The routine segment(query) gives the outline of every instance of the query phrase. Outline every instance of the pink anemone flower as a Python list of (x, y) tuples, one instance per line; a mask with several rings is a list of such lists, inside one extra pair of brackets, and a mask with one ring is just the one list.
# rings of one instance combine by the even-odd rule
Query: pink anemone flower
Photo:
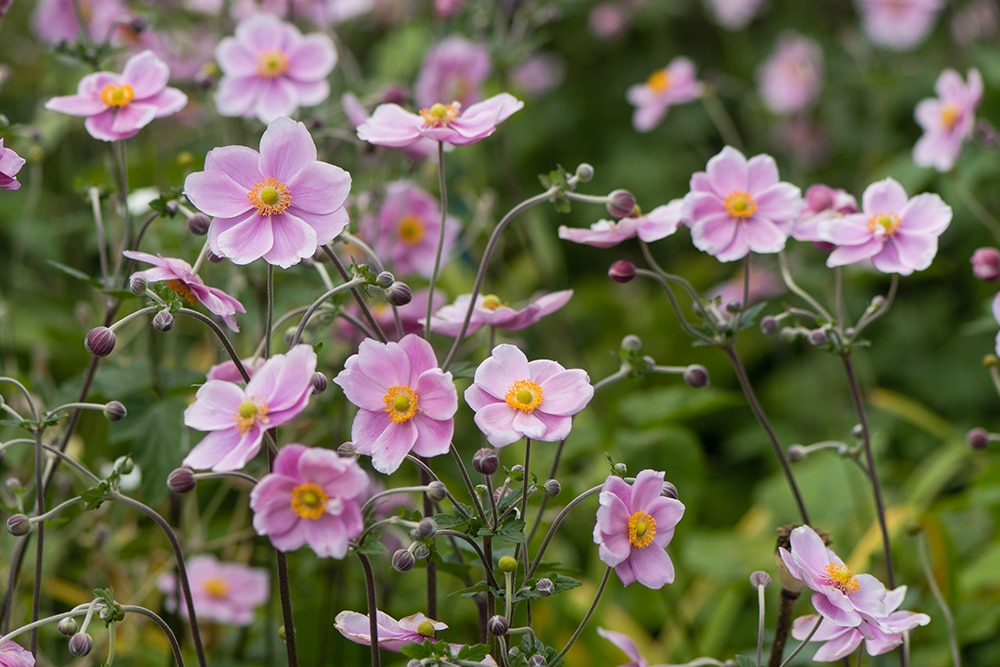
[(106, 141), (122, 140), (134, 136), (154, 119), (175, 114), (187, 104), (187, 96), (179, 90), (167, 86), (170, 68), (149, 49), (132, 57), (127, 61), (121, 74), (99, 72), (85, 76), (79, 81), (77, 95), (54, 97), (45, 104), (45, 108), (75, 116), (86, 117), (85, 128), (92, 137)]
[(589, 228), (575, 228), (560, 226), (558, 230), (559, 238), (573, 242), (600, 248), (608, 248), (628, 239), (637, 237), (647, 243), (662, 239), (673, 234), (682, 225), (683, 199), (676, 199), (665, 205), (654, 208), (650, 213), (627, 216), (616, 221), (602, 220), (595, 223)]
[(862, 30), (873, 43), (897, 51), (904, 51), (912, 49), (924, 40), (933, 27), (935, 21), (944, 4), (943, 0), (855, 0), (862, 19)]
[(593, 397), (594, 389), (586, 372), (580, 369), (566, 369), (553, 360), (534, 360), (529, 362), (521, 350), (511, 344), (501, 344), (494, 348), (490, 357), (483, 361), (476, 370), (473, 383), (464, 393), (466, 401), (475, 412), (474, 422), (494, 447), (504, 447), (523, 437), (549, 442), (563, 440), (568, 437), (572, 426), (572, 417), (583, 409)]
[(150, 283), (166, 281), (170, 288), (189, 303), (200, 302), (211, 312), (222, 317), (227, 326), (233, 331), (239, 331), (234, 315), (238, 312), (245, 313), (245, 308), (238, 300), (219, 289), (206, 286), (190, 265), (184, 260), (135, 251), (126, 251), (122, 254), (130, 259), (153, 264), (156, 268), (136, 272), (133, 276), (140, 276)]
[[(0, 644), (0, 666), (5, 667), (32, 667), (36, 664), (35, 657), (32, 653), (13, 641), (8, 641)], [(1, 640), (3, 635), (0, 635)]]
[[(200, 555), (187, 560), (187, 571), (195, 610), (199, 620), (209, 620), (231, 625), (244, 626), (252, 622), (255, 608), (268, 601), (270, 574), (266, 568), (251, 567), (237, 562), (221, 562), (213, 555)], [(179, 609), (186, 618), (187, 614), (187, 604), (178, 604), (175, 592), (183, 599), (183, 593), (179, 588), (176, 577), (173, 573), (167, 573), (158, 579), (157, 586), (167, 595), (166, 606), (170, 612)]]
[(612, 475), (606, 479), (599, 497), (600, 504), (593, 533), (594, 542), (599, 545), (599, 556), (604, 563), (613, 568), (625, 587), (636, 581), (651, 589), (659, 589), (675, 580), (674, 565), (665, 550), (673, 538), (675, 527), (682, 518), (685, 508), (679, 500), (663, 495), (664, 472), (648, 470), (639, 471), (631, 487), (623, 478)]
[(454, 145), (467, 145), (476, 143), (492, 135), (498, 125), (523, 107), (523, 102), (508, 93), (502, 93), (464, 108), (458, 101), (447, 104), (438, 102), (414, 114), (395, 104), (382, 104), (377, 107), (371, 117), (357, 128), (358, 137), (373, 144), (400, 148), (410, 146), (425, 138)]
[(93, 42), (100, 43), (111, 38), (112, 43), (119, 43), (122, 30), (115, 29), (121, 24), (128, 22), (133, 16), (122, 0), (79, 0), (80, 13), (83, 18), (82, 25), (75, 6), (75, 0), (37, 0), (31, 22), (34, 33), (44, 42), (55, 45), (61, 42), (74, 43), (83, 31)]
[(937, 252), (938, 238), (950, 224), (952, 211), (937, 194), (925, 193), (909, 198), (901, 185), (890, 177), (867, 186), (862, 198), (862, 212), (837, 219), (821, 222), (818, 231), (822, 240), (839, 246), (828, 257), (827, 266), (834, 267), (869, 259), (878, 271), (903, 275), (928, 268)]
[(805, 204), (791, 231), (791, 236), (797, 240), (811, 242), (819, 248), (828, 251), (836, 247), (822, 240), (819, 234), (819, 230), (821, 223), (838, 220), (847, 215), (858, 213), (859, 211), (855, 198), (844, 190), (832, 188), (822, 184), (815, 184), (808, 188), (804, 199)]
[(802, 207), (800, 189), (786, 182), (780, 182), (776, 163), (770, 155), (762, 154), (747, 160), (743, 154), (729, 145), (708, 162), (706, 172), (695, 173), (690, 180), (691, 191), (685, 196), (683, 218), (690, 227), (694, 246), (724, 262), (741, 259), (750, 252), (773, 253), (781, 251)]
[[(380, 648), (398, 653), (403, 646), (416, 643), (421, 644), (427, 639), (433, 640), (436, 631), (448, 628), (447, 624), (431, 619), (421, 612), (415, 613), (397, 620), (380, 610), (376, 610), (378, 644)], [(336, 629), (346, 638), (356, 643), (370, 646), (372, 641), (370, 630), (370, 619), (368, 615), (346, 610), (338, 613), (334, 623)]]
[(331, 242), (347, 226), (349, 219), (344, 206), (351, 184), (351, 175), (339, 167), (317, 160), (316, 146), (304, 124), (280, 116), (271, 123), (261, 137), (259, 153), (245, 146), (216, 147), (207, 154), (204, 171), (189, 174), (185, 182), (185, 194), (195, 206), (213, 218), (209, 228), (208, 239), (213, 252), (238, 264), (247, 264), (262, 257), (269, 263), (286, 268), (315, 253), (317, 246)]
[(781, 114), (794, 113), (808, 108), (818, 95), (822, 86), (822, 52), (818, 43), (812, 39), (793, 32), (782, 35), (772, 55), (766, 59), (757, 72), (758, 87), (765, 106), (774, 113)]
[(251, 491), (250, 506), (254, 512), (253, 525), (259, 535), (267, 535), (275, 548), (283, 552), (292, 551), (307, 545), (320, 557), (343, 558), (347, 553), (350, 541), (360, 535), (364, 527), (360, 501), (364, 498), (369, 484), (368, 476), (354, 458), (341, 457), (334, 451), (292, 443), (282, 446), (274, 460), (272, 472), (264, 476)]
[(687, 58), (679, 57), (672, 60), (666, 67), (654, 71), (643, 84), (631, 85), (626, 92), (626, 99), (636, 108), (633, 115), (633, 127), (640, 132), (649, 132), (659, 124), (666, 114), (670, 106), (689, 102), (699, 98), (703, 87), (696, 77), (694, 64)]
[[(564, 306), (572, 296), (573, 290), (565, 290), (536, 296), (525, 307), (516, 309), (509, 306), (496, 295), (478, 295), (474, 307), (466, 335), (471, 335), (484, 326), (491, 326), (510, 331), (517, 331), (525, 328)], [(456, 298), (454, 302), (438, 310), (431, 318), (431, 332), (456, 337), (460, 332), (470, 304), (471, 293)]]
[(968, 71), (967, 84), (963, 82), (960, 75), (955, 70), (947, 69), (938, 78), (934, 88), (939, 98), (923, 99), (915, 108), (915, 118), (925, 132), (913, 148), (913, 160), (918, 166), (932, 167), (942, 172), (948, 171), (954, 166), (964, 141), (972, 136), (976, 110), (982, 98), (983, 82), (979, 71), (973, 68)]
[(244, 387), (239, 384), (216, 380), (209, 380), (197, 390), (195, 402), (184, 411), (184, 424), (190, 428), (209, 432), (184, 459), (183, 465), (195, 469), (211, 469), (218, 472), (236, 470), (243, 467), (259, 451), (265, 430), (287, 423), (296, 417), (307, 405), (312, 391), (312, 377), (315, 371), (317, 360), (315, 352), (309, 345), (298, 345), (285, 354), (274, 355), (265, 362)]
[(380, 343), (369, 338), (361, 343), (358, 353), (348, 358), (343, 369), (333, 381), (342, 388), (347, 399), (359, 408), (352, 425), (352, 441), (357, 452), (371, 456), (373, 467), (386, 475), (395, 472), (410, 451), (427, 458), (449, 452), (454, 428), (453, 416), (457, 410), (457, 394), (451, 374), (440, 370), (431, 344), (415, 334), (408, 334), (398, 342)]
[(719, 24), (725, 29), (734, 31), (744, 29), (760, 10), (763, 4), (763, 0), (704, 0)]
[(3, 138), (0, 138), (0, 189), (9, 190), (15, 190), (20, 189), (21, 185), (16, 176), (26, 162), (25, 159), (20, 157), (15, 151), (4, 147)]
[[(345, 113), (355, 129), (366, 123), (371, 117), (369, 111), (353, 93), (348, 92), (343, 94), (341, 100)], [(412, 160), (423, 160), (437, 156), (438, 143), (432, 139), (424, 137), (416, 142), (401, 148), (402, 152)], [(447, 151), (451, 145), (445, 147)]]
[(440, 100), (453, 100), (465, 106), (472, 104), (480, 100), (483, 82), (490, 74), (492, 65), (489, 54), (485, 46), (470, 41), (460, 36), (451, 36), (428, 50), (425, 54), (422, 67), (414, 87), (415, 101), (419, 107), (430, 107)]

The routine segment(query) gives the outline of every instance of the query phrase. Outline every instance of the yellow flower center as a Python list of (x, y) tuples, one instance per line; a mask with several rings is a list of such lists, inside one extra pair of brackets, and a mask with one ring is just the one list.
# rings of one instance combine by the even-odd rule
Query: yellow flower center
[(400, 221), (398, 227), (398, 232), (400, 240), (407, 245), (414, 245), (420, 242), (425, 234), (425, 226), (422, 220), (414, 215), (410, 214), (403, 217)]
[(505, 395), (506, 404), (513, 409), (521, 411), (530, 415), (544, 400), (541, 386), (533, 380), (523, 379), (517, 381), (510, 385)]
[(109, 83), (104, 86), (100, 93), (101, 100), (108, 106), (124, 107), (136, 98), (133, 89), (129, 84), (117, 84)]
[(278, 50), (266, 50), (257, 55), (257, 67), (258, 75), (264, 78), (272, 79), (282, 75), (287, 71), (289, 62), (287, 56), (282, 52)]
[(729, 214), (734, 217), (741, 218), (748, 218), (752, 216), (757, 209), (757, 204), (752, 195), (744, 191), (733, 191), (725, 199), (724, 205)]
[(261, 216), (269, 216), (281, 214), (289, 207), (293, 197), (288, 187), (283, 183), (278, 181), (272, 176), (257, 182), (247, 196), (250, 202)]
[(647, 78), (646, 85), (655, 93), (662, 93), (669, 87), (671, 82), (667, 70), (663, 69), (654, 72)]
[(312, 520), (320, 519), (326, 512), (326, 503), (329, 495), (319, 486), (313, 483), (305, 483), (297, 486), (292, 490), (291, 505), (294, 512), (299, 516), (305, 519)]
[(191, 304), (196, 304), (196, 298), (194, 293), (183, 281), (176, 279), (167, 281), (167, 286), (182, 298)]
[(417, 633), (424, 637), (434, 637), (435, 631), (434, 624), (428, 620), (424, 620), (419, 623), (416, 628)]
[(644, 511), (640, 510), (632, 514), (628, 522), (629, 543), (636, 548), (643, 549), (647, 547), (651, 544), (656, 533), (656, 521), (651, 515)]
[(961, 115), (959, 108), (952, 104), (948, 104), (940, 111), (940, 119), (941, 123), (946, 130), (952, 130), (958, 121)]
[(412, 418), (419, 409), (418, 404), (418, 395), (407, 385), (394, 385), (389, 388), (383, 399), (385, 406), (384, 411), (388, 414), (392, 421), (398, 424), (407, 422)]
[(204, 582), (203, 587), (204, 591), (212, 598), (224, 598), (228, 596), (230, 588), (227, 582), (218, 577), (213, 577)]
[(239, 406), (237, 412), (234, 416), (237, 428), (242, 436), (256, 424), (265, 425), (269, 423), (268, 412), (268, 406), (259, 399), (255, 397), (244, 401)]
[(898, 230), (902, 224), (900, 217), (893, 213), (879, 213), (872, 216), (867, 223), (867, 229), (872, 232), (877, 232), (880, 227), (884, 235), (889, 236), (893, 236)]
[(493, 294), (484, 296), (481, 307), (491, 311), (496, 311), (500, 306), (504, 305), (499, 296)]
[(456, 120), (459, 114), (459, 106), (458, 102), (447, 105), (436, 103), (429, 108), (422, 109), (418, 112), (424, 123), (424, 127), (446, 127)]
[(837, 563), (829, 563), (826, 567), (826, 571), (830, 584), (846, 594), (854, 593), (860, 589), (860, 585), (854, 573), (845, 565)]

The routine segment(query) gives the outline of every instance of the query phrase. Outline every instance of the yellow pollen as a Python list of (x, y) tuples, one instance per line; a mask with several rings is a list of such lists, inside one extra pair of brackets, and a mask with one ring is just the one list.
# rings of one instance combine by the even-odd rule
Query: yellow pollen
[(877, 213), (870, 218), (867, 224), (867, 229), (872, 232), (878, 232), (880, 227), (884, 236), (893, 236), (901, 226), (902, 222), (898, 215), (891, 213)]
[(422, 109), (418, 112), (424, 123), (424, 127), (447, 127), (459, 116), (459, 104), (457, 102), (447, 105), (436, 103), (429, 108)]
[(296, 514), (304, 519), (315, 520), (323, 516), (326, 512), (326, 503), (329, 495), (319, 486), (313, 483), (305, 483), (297, 486), (292, 490), (291, 507)]
[(628, 522), (629, 543), (636, 548), (642, 549), (647, 547), (651, 544), (656, 533), (656, 521), (651, 515), (644, 511), (640, 510), (632, 514)]
[(257, 423), (264, 425), (269, 424), (269, 419), (267, 416), (268, 408), (265, 403), (249, 399), (241, 403), (234, 418), (241, 437)]
[(419, 635), (426, 637), (433, 637), (435, 632), (434, 624), (427, 620), (420, 622), (417, 626), (416, 630)]
[(394, 385), (389, 388), (383, 399), (385, 406), (384, 410), (389, 416), (392, 421), (398, 424), (407, 422), (412, 418), (419, 409), (418, 404), (418, 395), (407, 385)]
[(724, 205), (729, 214), (734, 217), (741, 218), (748, 218), (752, 216), (757, 209), (757, 205), (752, 195), (744, 191), (732, 191), (725, 199)]
[(960, 118), (962, 112), (955, 105), (949, 104), (940, 111), (940, 120), (943, 126), (947, 130), (952, 130)]
[(257, 182), (247, 196), (250, 202), (261, 216), (268, 216), (282, 214), (290, 205), (292, 198), (291, 192), (285, 184), (278, 181), (272, 176)]
[(826, 567), (826, 572), (831, 584), (842, 592), (846, 594), (854, 593), (860, 589), (860, 585), (852, 571), (845, 565), (831, 562)]
[(521, 411), (525, 413), (530, 414), (542, 403), (544, 399), (540, 385), (536, 381), (525, 379), (517, 381), (510, 385), (505, 395), (506, 404), (513, 409)]
[(663, 69), (654, 72), (647, 78), (646, 85), (655, 93), (663, 93), (670, 85), (670, 78), (667, 70)]
[(185, 283), (180, 280), (175, 279), (167, 281), (167, 286), (182, 298), (191, 304), (196, 304), (196, 298), (194, 293)]
[(496, 311), (500, 306), (504, 305), (499, 296), (492, 294), (484, 296), (481, 307), (491, 311)]
[(118, 84), (108, 83), (102, 89), (100, 93), (101, 100), (108, 106), (124, 107), (134, 99), (135, 95), (132, 87), (128, 84)]
[(400, 221), (398, 227), (398, 233), (401, 241), (407, 245), (414, 245), (420, 242), (425, 234), (425, 226), (422, 220), (414, 215), (410, 214), (403, 217)]
[(222, 578), (214, 577), (205, 581), (203, 585), (204, 590), (211, 598), (224, 598), (228, 596), (230, 587)]
[(266, 50), (257, 55), (257, 70), (259, 76), (270, 79), (275, 78), (285, 73), (288, 68), (288, 58), (284, 53), (278, 50)]

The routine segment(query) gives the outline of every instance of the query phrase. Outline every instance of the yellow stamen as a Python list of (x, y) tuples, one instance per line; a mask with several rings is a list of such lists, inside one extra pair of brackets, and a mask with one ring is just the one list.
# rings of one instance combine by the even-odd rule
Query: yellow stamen
[(239, 405), (237, 412), (234, 416), (237, 428), (242, 436), (256, 424), (265, 425), (269, 423), (268, 412), (268, 405), (258, 399), (247, 399)]
[(860, 584), (852, 571), (846, 565), (832, 562), (826, 566), (826, 571), (830, 584), (846, 594), (854, 593), (860, 589)]
[(213, 577), (205, 581), (203, 585), (204, 590), (211, 598), (224, 598), (228, 596), (230, 588), (227, 582), (218, 577)]
[(291, 504), (293, 511), (299, 516), (305, 519), (312, 520), (320, 519), (326, 512), (326, 503), (329, 495), (319, 486), (313, 483), (305, 483), (297, 486), (292, 490)]
[(167, 281), (167, 286), (182, 298), (191, 304), (196, 304), (196, 298), (194, 293), (183, 281), (176, 279)]
[(407, 245), (414, 245), (420, 242), (425, 234), (425, 226), (422, 220), (416, 215), (408, 214), (401, 219), (398, 226), (398, 233), (401, 241)]
[(725, 199), (724, 205), (729, 214), (734, 217), (741, 218), (748, 218), (752, 216), (757, 209), (757, 204), (753, 196), (744, 191), (733, 191)]
[(647, 547), (651, 544), (656, 533), (656, 521), (651, 515), (644, 511), (640, 510), (632, 514), (628, 522), (629, 543), (636, 548), (642, 549)]
[(247, 196), (250, 202), (261, 216), (268, 216), (282, 214), (289, 207), (292, 200), (291, 192), (285, 183), (277, 181), (273, 176), (257, 182)]
[(544, 400), (541, 386), (533, 380), (523, 379), (517, 381), (510, 385), (505, 395), (506, 404), (513, 409), (521, 411), (530, 415)]
[(407, 385), (394, 385), (389, 388), (383, 399), (385, 406), (384, 411), (389, 414), (392, 421), (398, 424), (404, 423), (410, 420), (419, 409), (418, 404), (418, 395)]
[(959, 108), (952, 104), (948, 104), (940, 111), (940, 119), (941, 123), (946, 130), (952, 130), (960, 118), (961, 112)]
[(877, 232), (881, 227), (882, 233), (886, 236), (893, 236), (901, 226), (902, 222), (899, 216), (893, 213), (879, 213), (871, 216), (867, 224), (867, 229), (872, 232)]
[(655, 93), (663, 93), (670, 85), (671, 81), (668, 73), (666, 69), (662, 69), (654, 72), (647, 78), (646, 85)]
[(418, 112), (424, 123), (424, 127), (446, 127), (456, 120), (459, 114), (459, 103), (456, 102), (448, 105), (437, 103), (428, 108), (422, 109)]
[(258, 75), (264, 78), (272, 79), (282, 75), (287, 71), (289, 63), (287, 56), (282, 52), (278, 50), (266, 50), (257, 55), (257, 65)]
[(102, 89), (100, 93), (101, 100), (108, 106), (124, 107), (135, 99), (134, 89), (128, 84), (118, 84), (108, 83)]
[(504, 305), (499, 296), (492, 294), (484, 296), (481, 307), (491, 311), (496, 311), (500, 306)]

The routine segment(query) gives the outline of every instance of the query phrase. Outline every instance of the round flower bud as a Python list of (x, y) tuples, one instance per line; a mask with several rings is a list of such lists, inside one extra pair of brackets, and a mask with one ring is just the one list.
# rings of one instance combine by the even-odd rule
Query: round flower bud
[(283, 642), (285, 641), (286, 637), (286, 632), (284, 624), (283, 624), (279, 626), (277, 631), (279, 639)]
[(399, 307), (406, 305), (412, 301), (412, 293), (409, 287), (406, 283), (399, 281), (394, 281), (385, 292), (386, 298), (390, 304)]
[(694, 364), (687, 367), (683, 374), (684, 381), (690, 386), (694, 388), (700, 388), (709, 384), (709, 375), (707, 370), (703, 365)]
[(58, 631), (65, 636), (72, 636), (78, 632), (78, 623), (74, 617), (67, 617), (62, 619), (61, 619), (57, 626)]
[(315, 372), (312, 377), (311, 380), (312, 389), (314, 394), (322, 394), (328, 387), (329, 381), (325, 374), (319, 372)]
[(414, 566), (416, 559), (410, 551), (406, 549), (397, 549), (392, 556), (392, 568), (399, 572), (405, 573), (411, 570)]
[(675, 500), (679, 498), (678, 490), (674, 484), (668, 481), (663, 481), (661, 489), (661, 496), (669, 498), (676, 499)]
[(561, 491), (561, 485), (558, 480), (554, 479), (549, 479), (545, 481), (543, 487), (545, 492), (547, 496), (552, 497), (558, 496)]
[(788, 459), (792, 462), (797, 462), (803, 460), (807, 455), (808, 451), (803, 445), (793, 444), (787, 448), (787, 453)]
[(766, 572), (757, 570), (750, 575), (750, 582), (753, 587), (757, 588), (762, 586), (765, 590), (769, 588), (771, 581), (771, 577)]
[(588, 163), (581, 163), (577, 168), (575, 174), (578, 182), (583, 183), (589, 182), (594, 177), (594, 168)]
[(78, 657), (82, 657), (88, 655), (91, 651), (93, 647), (93, 640), (89, 634), (84, 632), (78, 632), (71, 637), (68, 644), (68, 649), (71, 655)]
[(346, 442), (337, 447), (337, 453), (341, 458), (352, 458), (356, 457), (357, 453), (355, 448), (352, 442)]
[(142, 276), (138, 274), (131, 276), (129, 283), (129, 290), (133, 293), (139, 295), (145, 294), (148, 286), (148, 281)]
[(426, 517), (421, 519), (415, 530), (415, 537), (422, 538), (428, 538), (434, 535), (437, 530), (437, 524), (432, 518)]
[(1000, 364), (1000, 358), (993, 354), (988, 354), (984, 356), (982, 363), (985, 369), (996, 367)]
[(390, 287), (395, 281), (394, 275), (387, 271), (383, 271), (377, 275), (376, 280), (376, 285), (382, 289), (386, 289)]
[(881, 309), (885, 304), (885, 297), (880, 295), (876, 295), (871, 299), (869, 307), (870, 309), (875, 310)]
[(1000, 278), (1000, 250), (993, 247), (983, 247), (974, 251), (970, 261), (972, 265), (972, 270), (975, 277), (981, 280), (991, 282)]
[(967, 443), (974, 449), (983, 449), (987, 447), (990, 439), (988, 433), (985, 429), (976, 427), (968, 431), (966, 438)]
[(554, 583), (548, 578), (542, 578), (537, 581), (535, 587), (536, 592), (541, 596), (546, 597), (552, 595), (554, 591)]
[(524, 477), (524, 469), (523, 465), (517, 464), (512, 466), (510, 472), (510, 479), (517, 482), (523, 481)]
[(90, 330), (86, 336), (85, 341), (85, 348), (93, 355), (99, 357), (104, 357), (110, 354), (114, 348), (116, 343), (116, 337), (113, 331), (109, 328), (105, 326), (99, 326)]
[(197, 482), (192, 469), (185, 467), (180, 467), (175, 469), (168, 475), (167, 484), (170, 489), (175, 493), (180, 494), (190, 493), (196, 486)]
[(497, 636), (503, 636), (509, 631), (509, 623), (506, 618), (500, 615), (493, 615), (487, 622), (487, 628), (490, 634)]
[(767, 335), (772, 335), (778, 332), (779, 328), (779, 323), (776, 317), (768, 315), (761, 320), (761, 331)]
[(159, 310), (152, 320), (153, 327), (159, 331), (166, 332), (172, 329), (174, 325), (174, 315), (167, 310)]
[(615, 463), (612, 467), (612, 474), (619, 477), (624, 477), (627, 473), (627, 468), (626, 464), (621, 462)]
[(10, 516), (7, 520), (7, 529), (10, 534), (14, 536), (19, 537), (26, 535), (31, 532), (31, 523), (29, 518), (23, 513), (18, 513)]
[(499, 569), (504, 572), (512, 572), (516, 570), (518, 565), (517, 561), (514, 557), (507, 555), (509, 556), (503, 556), (499, 559), (498, 564)]
[(809, 332), (808, 337), (809, 343), (816, 347), (826, 344), (827, 340), (827, 333), (821, 329), (816, 329)]
[(206, 259), (211, 263), (219, 263), (223, 261), (224, 257), (220, 256), (210, 250), (206, 252)]
[(629, 334), (624, 337), (621, 342), (621, 347), (623, 350), (635, 352), (641, 349), (642, 345), (642, 341), (638, 336)]
[(472, 461), (474, 469), (481, 474), (489, 476), (494, 474), (499, 468), (499, 458), (497, 453), (494, 449), (485, 447), (478, 450), (475, 454)]
[(443, 500), (447, 495), (447, 489), (444, 483), (438, 480), (434, 480), (428, 484), (428, 488), (425, 494), (431, 500), (437, 502)]
[(426, 560), (430, 557), (431, 553), (429, 548), (424, 544), (417, 544), (411, 547), (412, 551), (411, 552), (416, 559), (421, 560)]
[(548, 663), (547, 659), (543, 656), (539, 654), (535, 654), (530, 657), (527, 663), (528, 667), (547, 667)]
[(124, 405), (118, 401), (112, 401), (106, 404), (103, 412), (105, 417), (108, 421), (115, 422), (127, 417), (127, 411)]
[(623, 189), (617, 189), (609, 193), (606, 204), (606, 208), (609, 214), (617, 219), (623, 218), (632, 215), (636, 207), (636, 201), (631, 192)]
[(626, 260), (618, 260), (611, 265), (608, 271), (608, 276), (616, 282), (623, 283), (630, 282), (635, 276), (636, 271), (633, 263)]
[(207, 215), (200, 213), (196, 213), (187, 220), (187, 226), (189, 231), (193, 234), (199, 236), (207, 235), (210, 225), (210, 219)]
[(783, 343), (793, 343), (798, 337), (798, 330), (791, 327), (784, 327), (780, 329), (779, 336), (779, 340)]

